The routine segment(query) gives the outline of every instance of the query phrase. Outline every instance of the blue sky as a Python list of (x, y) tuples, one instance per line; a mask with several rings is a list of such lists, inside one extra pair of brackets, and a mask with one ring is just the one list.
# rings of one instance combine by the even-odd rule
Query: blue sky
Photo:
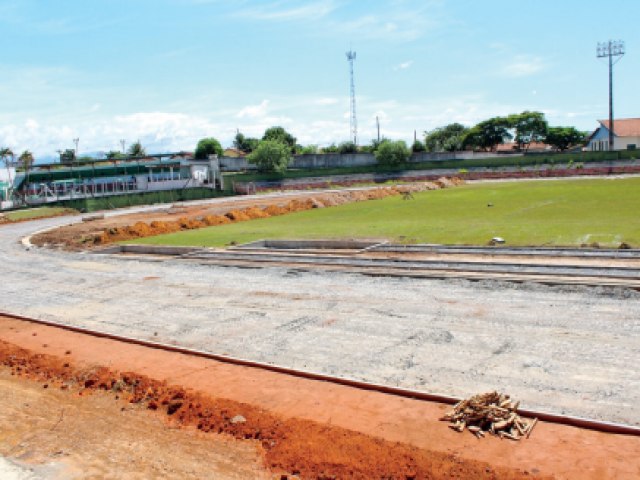
[(30, 149), (39, 157), (54, 155), (56, 150), (73, 147), (72, 138), (80, 137), (80, 153), (119, 149), (119, 139), (140, 140), (149, 152), (192, 150), (200, 137), (215, 136), (227, 147), (238, 129), (249, 136), (261, 136), (267, 126), (282, 125), (303, 143), (325, 145), (349, 138), (349, 72), (345, 52), (351, 48), (357, 52), (355, 66), (359, 143), (365, 144), (375, 137), (375, 116), (379, 116), (383, 136), (411, 141), (414, 131), (423, 132), (455, 121), (470, 125), (489, 117), (527, 110), (544, 111), (550, 123), (592, 130), (607, 114), (607, 63), (596, 58), (596, 43), (610, 39), (625, 39), (627, 53), (615, 68), (615, 117), (640, 117), (640, 97), (637, 86), (640, 75), (640, 4), (635, 0), (602, 1), (580, 0), (388, 0), (357, 1), (337, 0), (0, 0), (0, 145), (19, 151)]

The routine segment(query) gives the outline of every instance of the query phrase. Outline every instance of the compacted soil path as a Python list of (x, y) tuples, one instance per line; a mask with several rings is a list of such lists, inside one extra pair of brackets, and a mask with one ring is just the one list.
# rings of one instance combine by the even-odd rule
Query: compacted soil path
[[(258, 478), (268, 470), (271, 475), (310, 478), (500, 478), (631, 479), (640, 476), (640, 437), (609, 434), (539, 422), (529, 439), (516, 442), (489, 437), (482, 439), (450, 430), (439, 418), (448, 409), (447, 405), (404, 398), (176, 353), (89, 335), (0, 316), (0, 393), (3, 405), (13, 405), (0, 411), (0, 425), (7, 426), (15, 416), (33, 427), (26, 429), (13, 425), (0, 436), (0, 454), (47, 467), (51, 473), (75, 468), (114, 478), (132, 471), (141, 476), (188, 468), (191, 462), (196, 473), (203, 443), (210, 440), (212, 461), (221, 471), (219, 478), (243, 478), (243, 472)], [(177, 457), (160, 460), (144, 459), (144, 450), (157, 450)], [(177, 442), (171, 444), (158, 422), (169, 427)], [(94, 450), (83, 443), (85, 435), (98, 446)], [(26, 398), (33, 409), (18, 404)], [(34, 437), (46, 441), (47, 447), (33, 441)], [(106, 452), (126, 448), (126, 454)]]

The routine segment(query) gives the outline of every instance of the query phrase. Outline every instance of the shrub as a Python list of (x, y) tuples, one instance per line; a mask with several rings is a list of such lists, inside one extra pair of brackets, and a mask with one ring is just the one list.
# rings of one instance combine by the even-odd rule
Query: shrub
[(195, 152), (195, 159), (207, 159), (210, 154), (215, 154), (222, 157), (223, 150), (219, 141), (212, 137), (201, 139), (198, 143)]
[(421, 142), (418, 140), (416, 140), (413, 144), (411, 148), (411, 149), (413, 153), (422, 152), (426, 151), (425, 145)]
[(283, 173), (287, 168), (291, 159), (291, 151), (289, 145), (276, 140), (261, 140), (254, 151), (246, 157), (249, 162), (257, 165), (260, 172), (270, 172)]
[(356, 153), (358, 152), (358, 148), (356, 144), (355, 143), (351, 141), (347, 141), (340, 144), (338, 148), (338, 153), (343, 154), (351, 154)]
[(388, 165), (399, 165), (407, 162), (410, 156), (410, 152), (405, 142), (403, 141), (395, 141), (385, 140), (380, 144), (375, 152), (376, 159), (379, 164)]

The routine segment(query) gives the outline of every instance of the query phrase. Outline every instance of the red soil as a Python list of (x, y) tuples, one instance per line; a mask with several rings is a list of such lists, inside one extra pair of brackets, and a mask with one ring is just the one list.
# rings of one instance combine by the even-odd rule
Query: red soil
[(5, 364), (16, 374), (83, 395), (97, 389), (109, 391), (121, 400), (140, 405), (178, 425), (190, 425), (206, 432), (220, 432), (261, 444), (266, 465), (275, 472), (298, 473), (304, 478), (503, 478), (524, 478), (608, 479), (640, 478), (640, 437), (613, 435), (543, 422), (539, 423), (530, 439), (518, 442), (488, 438), (479, 441), (474, 436), (454, 432), (438, 420), (447, 409), (446, 405), (403, 398), (241, 366), (105, 339), (0, 316), (0, 365)]
[(93, 236), (92, 243), (102, 245), (136, 238), (140, 238), (184, 230), (188, 230), (234, 222), (240, 222), (314, 209), (340, 205), (345, 203), (379, 199), (412, 191), (430, 190), (455, 186), (463, 182), (457, 178), (449, 179), (442, 177), (433, 182), (422, 183), (410, 186), (396, 187), (385, 187), (359, 191), (348, 191), (336, 193), (320, 194), (316, 197), (303, 199), (294, 199), (285, 204), (279, 203), (261, 207), (253, 206), (241, 209), (233, 209), (222, 215), (210, 215), (194, 217), (183, 217), (173, 221), (153, 221), (148, 224), (143, 221), (139, 221), (132, 225), (106, 228), (101, 232)]
[(38, 354), (0, 340), (0, 362), (11, 369), (11, 374), (29, 378), (40, 382), (48, 388), (58, 388), (76, 393), (80, 396), (90, 394), (92, 390), (110, 391), (118, 400), (144, 405), (148, 409), (166, 415), (169, 421), (182, 426), (194, 426), (204, 432), (226, 433), (238, 439), (261, 441), (266, 467), (277, 473), (284, 472), (304, 478), (330, 479), (337, 478), (353, 478), (360, 479), (383, 478), (415, 479), (422, 478), (494, 478), (515, 479), (526, 478), (525, 473), (458, 459), (454, 456), (436, 452), (429, 452), (404, 444), (387, 441), (342, 428), (302, 419), (280, 417), (260, 408), (221, 398), (215, 398), (133, 372), (120, 372), (104, 367), (80, 368), (66, 359), (51, 355)]

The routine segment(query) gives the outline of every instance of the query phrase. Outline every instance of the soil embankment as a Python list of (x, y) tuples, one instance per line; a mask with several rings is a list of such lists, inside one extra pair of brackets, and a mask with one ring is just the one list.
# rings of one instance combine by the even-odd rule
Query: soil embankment
[(329, 192), (304, 193), (277, 198), (252, 199), (244, 201), (236, 199), (192, 206), (174, 206), (169, 209), (98, 219), (78, 224), (74, 224), (36, 235), (32, 239), (32, 243), (39, 246), (55, 246), (73, 250), (80, 250), (101, 247), (115, 242), (213, 226), (281, 215), (319, 208), (326, 208), (353, 202), (381, 199), (386, 197), (407, 194), (414, 192), (451, 187), (463, 183), (458, 178), (441, 178), (436, 181), (389, 187), (377, 187)]
[[(5, 376), (10, 372), (15, 380), (29, 379), (74, 401), (84, 397), (108, 396), (118, 405), (142, 415), (165, 419), (171, 428), (193, 427), (201, 432), (227, 435), (256, 447), (264, 459), (264, 466), (274, 474), (297, 475), (303, 478), (514, 478), (635, 478), (640, 472), (640, 438), (616, 436), (556, 425), (540, 423), (531, 438), (517, 443), (493, 438), (479, 440), (471, 435), (458, 434), (438, 420), (447, 406), (407, 399), (330, 384), (119, 342), (9, 318), (0, 318), (0, 363)], [(100, 419), (96, 416), (96, 427), (107, 439), (112, 435), (108, 429), (98, 428)], [(251, 456), (246, 451), (237, 461), (252, 463)], [(53, 423), (55, 429), (65, 420), (63, 415)], [(55, 451), (54, 446), (45, 461), (51, 461)], [(128, 472), (126, 464), (121, 466), (123, 475)]]

